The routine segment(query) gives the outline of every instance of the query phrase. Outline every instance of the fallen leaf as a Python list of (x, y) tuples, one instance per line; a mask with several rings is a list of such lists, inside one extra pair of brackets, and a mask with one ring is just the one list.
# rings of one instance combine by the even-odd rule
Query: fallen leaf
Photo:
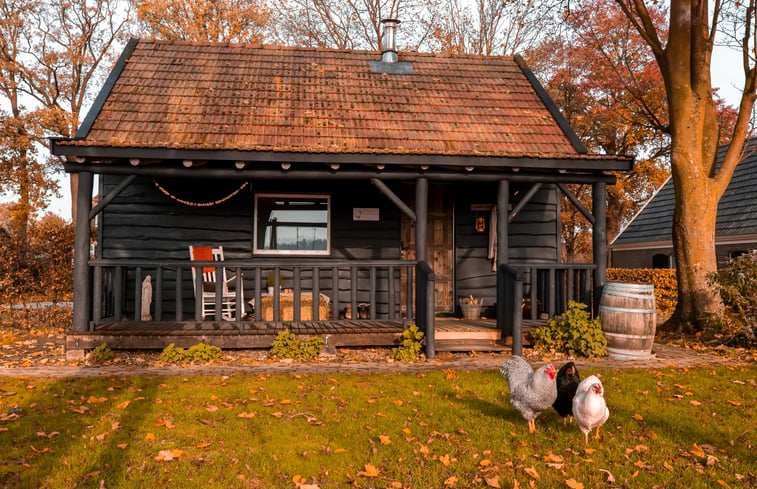
[(455, 476), (451, 476), (444, 481), (444, 485), (447, 486), (455, 486), (457, 483), (459, 479)]
[(108, 399), (104, 397), (100, 397), (90, 396), (86, 403), (90, 404), (103, 403), (107, 401)]
[(632, 417), (637, 420), (639, 421), (643, 421), (644, 418), (639, 414), (634, 414)]
[(541, 479), (540, 478), (538, 473), (533, 466), (529, 468), (525, 468), (524, 470), (528, 475), (537, 480)]
[(449, 454), (445, 454), (445, 455), (439, 457), (439, 461), (445, 466), (449, 466), (450, 464), (450, 458)]
[(333, 450), (333, 453), (341, 453), (346, 452), (346, 449), (342, 448), (337, 448)]
[(379, 439), (381, 444), (383, 445), (387, 445), (391, 444), (391, 441), (389, 436), (383, 435), (379, 435)]
[(492, 478), (485, 478), (486, 483), (488, 487), (499, 488), (501, 488), (499, 481), (499, 476), (495, 476)]
[(702, 403), (698, 401), (694, 400), (692, 400), (691, 399), (690, 404), (696, 406), (700, 406)]
[(176, 449), (178, 450), (161, 450), (155, 458), (156, 461), (170, 461), (180, 457), (184, 451)]
[(563, 457), (558, 455), (553, 454), (551, 450), (544, 458), (546, 461), (558, 463), (563, 462)]
[(727, 400), (727, 402), (735, 406), (740, 406), (741, 404), (740, 402), (729, 400)]
[(366, 477), (376, 477), (380, 474), (377, 468), (371, 464), (365, 464), (365, 471), (361, 471), (357, 474), (362, 475)]
[(599, 469), (600, 472), (606, 473), (607, 477), (607, 482), (609, 483), (613, 483), (615, 482), (615, 478), (614, 477), (609, 470), (603, 469)]
[(391, 484), (391, 486), (397, 489), (401, 489), (403, 487), (402, 483), (397, 481), (393, 481)]
[(116, 406), (116, 409), (125, 409), (130, 404), (130, 400), (126, 400)]
[(584, 485), (582, 483), (578, 482), (571, 478), (571, 479), (566, 480), (566, 484), (572, 489), (584, 489)]
[(704, 451), (700, 446), (695, 443), (694, 443), (691, 450), (690, 451), (691, 454), (699, 458), (704, 458), (706, 457), (706, 453)]
[(154, 441), (155, 439), (155, 435), (151, 433), (147, 433), (145, 437), (145, 441)]

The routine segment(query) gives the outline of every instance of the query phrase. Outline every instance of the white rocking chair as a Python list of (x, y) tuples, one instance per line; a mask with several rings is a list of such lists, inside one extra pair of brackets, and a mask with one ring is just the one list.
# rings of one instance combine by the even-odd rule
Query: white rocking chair
[[(236, 290), (229, 289), (229, 283), (241, 287), (242, 297), (239, 305), (242, 318), (244, 314), (243, 285), (237, 282), (237, 276), (227, 277), (225, 268), (221, 268), (222, 274), (221, 300), (222, 308), (220, 317), (224, 320), (232, 321), (236, 319), (237, 297)], [(220, 320), (215, 310), (217, 285), (216, 267), (202, 267), (202, 320), (211, 315)], [(222, 246), (214, 247), (205, 247), (189, 246), (191, 261), (224, 261), (223, 250)], [(193, 288), (197, 301), (197, 271), (199, 267), (192, 267)]]

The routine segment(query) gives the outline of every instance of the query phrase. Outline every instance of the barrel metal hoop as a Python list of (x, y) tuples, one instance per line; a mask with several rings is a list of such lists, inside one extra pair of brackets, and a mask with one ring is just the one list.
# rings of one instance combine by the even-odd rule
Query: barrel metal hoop
[(640, 309), (622, 308), (603, 305), (599, 306), (600, 311), (604, 310), (616, 312), (639, 313), (643, 313), (647, 314), (656, 313), (656, 309)]
[(609, 295), (625, 297), (639, 299), (654, 299), (654, 295), (646, 294), (635, 294), (631, 293), (619, 292), (613, 290), (606, 293)]

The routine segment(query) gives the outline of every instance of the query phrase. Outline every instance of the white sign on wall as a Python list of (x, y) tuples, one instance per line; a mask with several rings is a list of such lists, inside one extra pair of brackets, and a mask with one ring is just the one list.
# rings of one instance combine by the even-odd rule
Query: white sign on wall
[(379, 208), (353, 208), (353, 221), (379, 221)]

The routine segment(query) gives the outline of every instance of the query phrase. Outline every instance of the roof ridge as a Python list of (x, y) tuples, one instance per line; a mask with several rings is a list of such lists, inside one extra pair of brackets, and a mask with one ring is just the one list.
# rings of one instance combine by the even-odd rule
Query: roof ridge
[[(207, 41), (173, 40), (146, 38), (139, 38), (140, 44), (173, 45), (181, 46), (246, 48), (270, 50), (321, 52), (328, 53), (380, 54), (381, 50), (373, 49), (350, 49), (326, 47), (300, 46), (292, 46), (281, 44), (236, 42), (230, 41)], [(491, 55), (467, 53), (427, 52), (412, 50), (399, 50), (400, 55), (406, 55), (435, 58), (466, 59), (486, 59), (511, 61), (516, 59), (516, 55)]]

